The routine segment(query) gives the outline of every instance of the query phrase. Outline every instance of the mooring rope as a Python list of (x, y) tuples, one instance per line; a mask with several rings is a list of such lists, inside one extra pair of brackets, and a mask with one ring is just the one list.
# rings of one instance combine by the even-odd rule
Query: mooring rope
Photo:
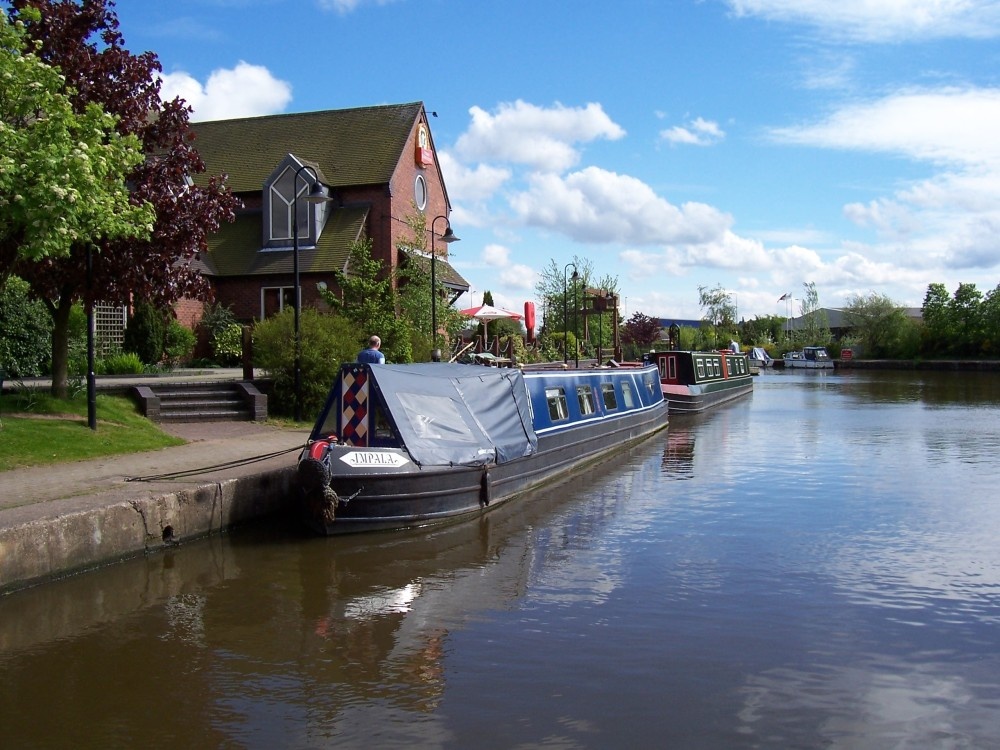
[(159, 474), (135, 477), (126, 477), (124, 481), (129, 482), (146, 482), (182, 478), (224, 469), (247, 465), (266, 460), (294, 452), (302, 450), (301, 445), (292, 448), (261, 455), (203, 467)]

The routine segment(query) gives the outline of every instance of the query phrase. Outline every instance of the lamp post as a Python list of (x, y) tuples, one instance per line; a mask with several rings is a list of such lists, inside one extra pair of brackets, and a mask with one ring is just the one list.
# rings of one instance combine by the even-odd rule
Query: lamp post
[[(573, 267), (574, 271), (571, 279), (576, 282), (578, 278), (578, 271), (575, 263), (568, 263), (564, 268), (564, 308), (563, 312), (564, 344), (564, 365), (568, 363), (568, 317), (567, 313), (568, 293), (568, 286), (567, 275), (569, 267)], [(576, 304), (575, 297), (576, 293), (574, 284), (574, 303)], [(576, 324), (576, 311), (574, 317), (574, 324)]]
[(314, 179), (314, 183), (305, 199), (309, 204), (326, 202), (331, 200), (325, 185), (321, 182), (315, 169), (308, 165), (301, 165), (296, 169), (293, 180), (293, 215), (292, 219), (293, 235), (294, 317), (294, 418), (296, 422), (301, 421), (301, 348), (300, 325), (301, 294), (300, 287), (299, 256), (298, 207), (299, 196), (298, 189), (298, 180), (301, 173), (305, 170), (310, 170)]
[(448, 244), (461, 240), (454, 233), (450, 225), (449, 219), (444, 215), (439, 215), (432, 220), (431, 225), (431, 292), (432, 314), (432, 345), (431, 360), (437, 362), (441, 361), (441, 352), (437, 345), (437, 337), (438, 333), (436, 311), (437, 290), (436, 285), (436, 273), (435, 224), (440, 219), (444, 219), (446, 227), (441, 239), (444, 243)]
[(87, 388), (88, 426), (92, 431), (97, 431), (96, 412), (96, 388), (95, 365), (95, 342), (96, 324), (94, 312), (93, 293), (93, 244), (88, 244), (86, 255), (86, 285), (87, 289), (86, 306), (87, 341)]

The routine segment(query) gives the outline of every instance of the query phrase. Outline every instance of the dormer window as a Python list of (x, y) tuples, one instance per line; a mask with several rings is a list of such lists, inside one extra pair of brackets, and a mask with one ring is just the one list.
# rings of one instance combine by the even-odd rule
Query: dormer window
[(265, 198), (264, 215), (266, 223), (263, 229), (265, 248), (286, 249), (292, 245), (296, 219), (300, 248), (314, 247), (325, 218), (327, 210), (325, 204), (314, 204), (304, 199), (317, 181), (312, 168), (300, 169), (302, 163), (289, 153), (265, 184)]

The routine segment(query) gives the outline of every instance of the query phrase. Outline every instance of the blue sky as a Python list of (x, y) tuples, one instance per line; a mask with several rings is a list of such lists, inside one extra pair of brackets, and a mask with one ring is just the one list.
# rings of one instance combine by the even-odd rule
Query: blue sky
[(487, 288), (498, 304), (516, 310), (535, 296), (537, 273), (553, 261), (561, 268), (575, 257), (588, 259), (596, 277), (617, 276), (626, 314), (697, 319), (699, 286), (732, 292), (740, 317), (786, 313), (785, 292), (800, 300), (805, 282), (815, 282), (822, 306), (842, 306), (851, 295), (878, 292), (908, 306), (920, 306), (929, 283), (975, 283), (984, 293), (1000, 283), (1000, 3), (996, 0), (579, 0), (174, 0), (170, 3), (118, 0), (116, 8), (128, 49), (156, 52), (165, 70), (164, 94), (184, 96), (200, 120), (420, 101), (438, 116), (429, 120), (453, 205), (452, 226), (462, 241), (449, 247), (453, 263), (472, 284), (472, 296), (457, 305), (479, 304)]

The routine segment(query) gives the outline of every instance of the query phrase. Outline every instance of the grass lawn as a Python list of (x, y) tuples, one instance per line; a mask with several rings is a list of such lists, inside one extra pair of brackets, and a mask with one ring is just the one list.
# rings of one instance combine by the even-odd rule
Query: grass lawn
[(48, 395), (33, 391), (0, 395), (0, 472), (22, 467), (51, 464), (143, 451), (184, 444), (184, 440), (165, 433), (138, 412), (134, 402), (123, 396), (96, 395), (97, 430), (89, 430), (87, 401), (85, 394), (71, 400), (57, 400)]

